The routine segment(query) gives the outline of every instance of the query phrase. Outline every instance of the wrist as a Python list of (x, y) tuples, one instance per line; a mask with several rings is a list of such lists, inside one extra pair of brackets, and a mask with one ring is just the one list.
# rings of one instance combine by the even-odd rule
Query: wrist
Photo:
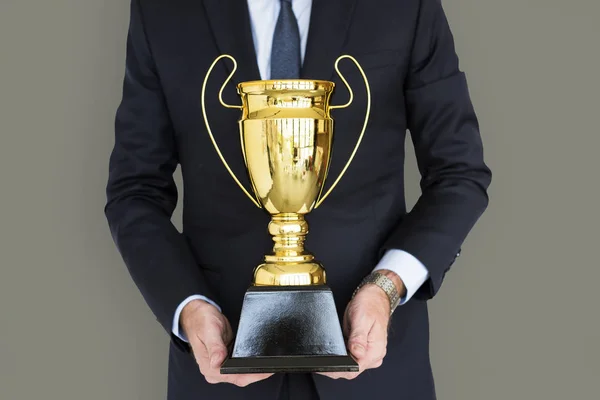
[[(377, 293), (384, 295), (389, 306), (389, 314), (393, 313), (406, 291), (403, 283), (400, 277), (390, 270), (381, 269), (373, 272), (365, 277), (358, 286), (353, 295), (354, 298), (359, 292), (369, 289), (369, 293), (372, 289)], [(381, 299), (383, 297), (377, 296)]]
[(386, 314), (389, 314), (391, 310), (391, 304), (388, 295), (378, 286), (372, 283), (367, 283), (358, 290), (355, 297), (362, 298), (367, 298), (371, 301), (375, 300), (385, 310)]
[(200, 299), (196, 299), (189, 302), (182, 310), (180, 316), (180, 325), (184, 331), (187, 331), (186, 327), (194, 320), (194, 316), (200, 314), (204, 314), (208, 313), (215, 312), (219, 313), (219, 310), (211, 304), (205, 301)]

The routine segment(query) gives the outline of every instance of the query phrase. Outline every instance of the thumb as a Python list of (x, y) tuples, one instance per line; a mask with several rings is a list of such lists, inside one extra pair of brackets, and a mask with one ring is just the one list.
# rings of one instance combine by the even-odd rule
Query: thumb
[(227, 355), (227, 348), (222, 340), (220, 336), (216, 335), (213, 337), (207, 338), (205, 342), (210, 363), (210, 368), (218, 368), (222, 364), (225, 359)]
[(354, 320), (356, 321), (350, 321), (350, 332), (348, 340), (348, 346), (353, 356), (360, 360), (366, 353), (367, 351), (367, 343), (369, 328), (368, 324), (364, 323), (367, 321)]

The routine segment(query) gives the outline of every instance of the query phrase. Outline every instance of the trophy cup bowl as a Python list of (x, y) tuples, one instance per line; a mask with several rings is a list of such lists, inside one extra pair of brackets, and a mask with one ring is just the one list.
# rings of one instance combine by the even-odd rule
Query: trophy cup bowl
[(333, 82), (289, 80), (285, 81), (259, 81), (240, 83), (238, 87), (244, 110), (239, 124), (244, 158), (255, 195), (261, 206), (273, 217), (268, 229), (275, 242), (274, 254), (265, 256), (265, 262), (255, 269), (254, 284), (261, 286), (281, 286), (318, 285), (325, 283), (325, 271), (303, 247), (304, 238), (308, 231), (304, 215), (312, 210), (323, 187), (330, 161), (333, 127), (333, 120), (329, 117), (327, 106), (334, 87)]
[[(358, 371), (358, 365), (347, 352), (332, 292), (326, 284), (326, 271), (303, 246), (309, 228), (304, 216), (320, 205), (339, 181), (354, 157), (365, 131), (370, 110), (370, 93), (367, 79), (358, 62), (350, 56), (340, 56), (334, 67), (349, 90), (350, 100), (345, 105), (335, 106), (329, 104), (335, 86), (333, 82), (320, 80), (267, 80), (243, 82), (236, 86), (242, 102), (242, 106), (226, 105), (222, 99), (222, 91), (238, 67), (232, 56), (222, 55), (214, 61), (207, 73), (202, 90), (202, 108), (207, 130), (217, 153), (234, 180), (255, 205), (269, 213), (272, 218), (267, 228), (274, 241), (273, 253), (264, 256), (264, 262), (255, 268), (253, 281), (245, 295), (232, 353), (221, 366), (221, 373), (314, 372)], [(244, 188), (223, 158), (209, 125), (205, 108), (205, 91), (208, 78), (215, 64), (222, 58), (230, 58), (235, 67), (219, 91), (219, 100), (224, 107), (241, 109), (242, 113), (239, 123), (241, 150), (252, 187), (252, 195)], [(329, 114), (332, 109), (348, 107), (353, 99), (352, 90), (338, 69), (338, 62), (344, 58), (352, 59), (361, 72), (367, 87), (367, 112), (363, 128), (353, 152), (343, 170), (326, 193), (322, 193), (329, 169), (333, 139), (333, 120)]]

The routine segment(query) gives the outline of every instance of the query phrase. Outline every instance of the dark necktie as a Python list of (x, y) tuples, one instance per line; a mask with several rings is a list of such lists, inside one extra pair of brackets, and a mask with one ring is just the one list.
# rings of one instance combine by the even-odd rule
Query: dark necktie
[(298, 24), (292, 8), (292, 0), (281, 0), (281, 7), (274, 33), (272, 45), (271, 60), (271, 79), (297, 79), (300, 75), (301, 58), (300, 49), (300, 40)]

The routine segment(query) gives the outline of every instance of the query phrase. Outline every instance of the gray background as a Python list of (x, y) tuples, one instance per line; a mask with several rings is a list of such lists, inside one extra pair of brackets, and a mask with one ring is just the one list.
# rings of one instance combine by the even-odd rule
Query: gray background
[[(494, 173), (489, 209), (473, 231), (438, 297), (432, 301), (432, 359), (440, 400), (548, 399), (595, 399), (600, 368), (600, 326), (596, 291), (600, 277), (598, 257), (598, 174), (600, 66), (600, 2), (587, 0), (456, 0), (444, 2), (482, 128), (487, 160)], [(103, 212), (108, 157), (113, 143), (113, 121), (121, 90), (129, 0), (0, 0), (0, 399), (163, 399), (165, 394), (167, 338), (143, 302), (112, 243)], [(408, 161), (408, 196), (411, 204), (418, 196), (418, 177), (411, 152)]]

